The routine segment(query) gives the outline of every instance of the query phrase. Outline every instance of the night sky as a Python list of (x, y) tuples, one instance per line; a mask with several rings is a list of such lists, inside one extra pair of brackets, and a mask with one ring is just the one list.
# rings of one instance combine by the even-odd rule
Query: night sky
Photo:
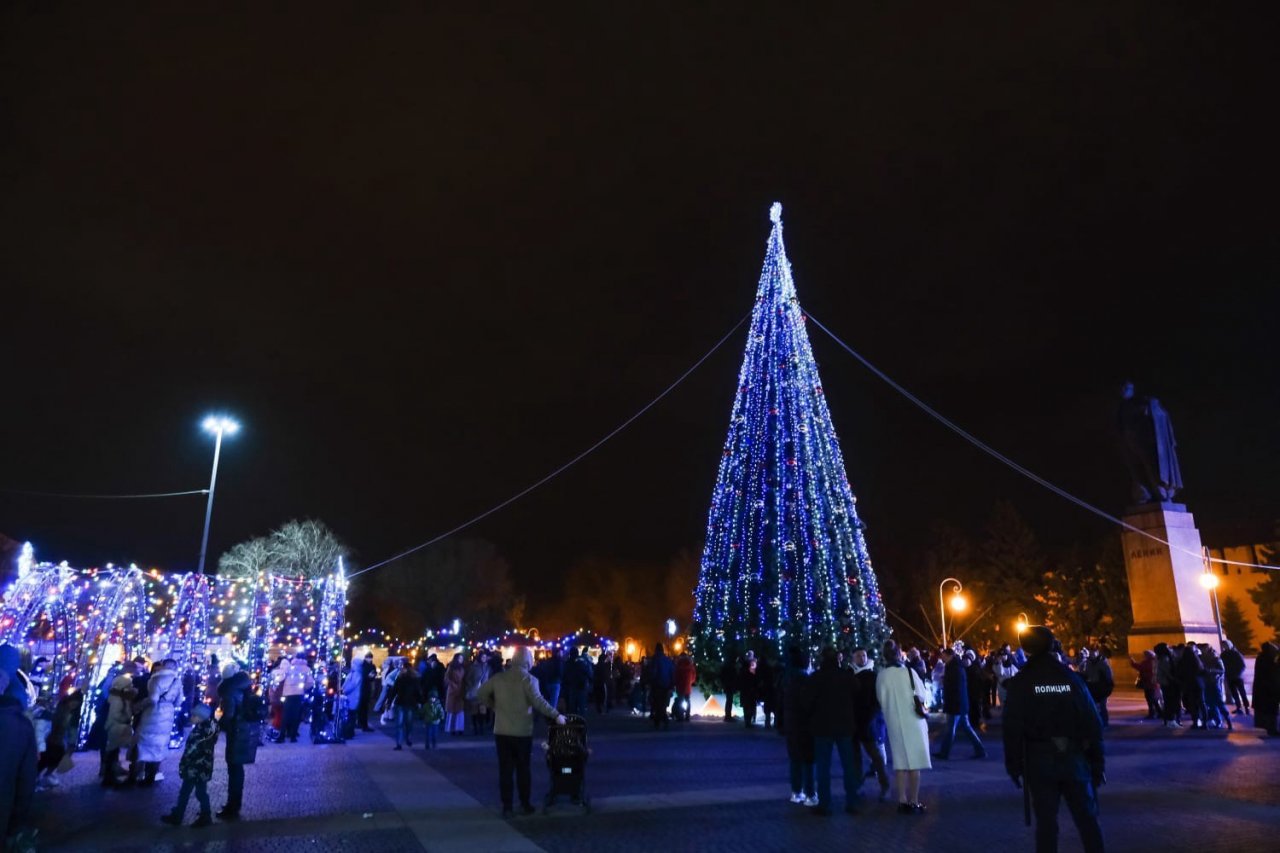
[[(1108, 511), (1122, 511), (1128, 489), (1111, 434), (1120, 381), (1163, 399), (1178, 434), (1187, 501), (1211, 545), (1267, 537), (1280, 513), (1276, 169), (1274, 45), (1245, 9), (1159, 7), (902, 11), (889, 4), (852, 4), (839, 15), (754, 13), (739, 5), (632, 16), (581, 3), (570, 12), (506, 4), (500, 12), (422, 3), (328, 14), (315, 4), (273, 4), (270, 11), (200, 16), (11, 3), (0, 14), (0, 376), (0, 488), (55, 492), (152, 492), (205, 487), (213, 445), (198, 425), (208, 411), (233, 412), (245, 429), (224, 447), (209, 557), (291, 518), (322, 518), (370, 565), (492, 506), (590, 445), (672, 382), (751, 308), (768, 232), (768, 204), (779, 199), (802, 305), (908, 388), (1009, 456)], [(745, 338), (742, 330), (678, 390), (579, 467), (468, 532), (497, 543), (533, 602), (555, 595), (558, 573), (585, 556), (664, 562), (682, 548), (699, 551)], [(906, 403), (810, 325), (810, 332), (878, 572), (906, 571), (935, 519), (979, 530), (996, 499), (1012, 499), (1048, 543), (1098, 540), (1108, 527), (980, 454)], [(0, 495), (0, 532), (79, 566), (132, 560), (175, 570), (195, 567), (204, 499), (98, 502)]]

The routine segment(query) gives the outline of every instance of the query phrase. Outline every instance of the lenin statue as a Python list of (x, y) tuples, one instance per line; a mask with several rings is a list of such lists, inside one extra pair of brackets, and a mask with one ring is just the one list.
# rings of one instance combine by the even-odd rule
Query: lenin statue
[(1180, 470), (1176, 455), (1176, 444), (1169, 415), (1156, 398), (1136, 397), (1132, 381), (1123, 384), (1117, 418), (1121, 450), (1133, 481), (1132, 497), (1136, 505), (1172, 501), (1183, 486)]

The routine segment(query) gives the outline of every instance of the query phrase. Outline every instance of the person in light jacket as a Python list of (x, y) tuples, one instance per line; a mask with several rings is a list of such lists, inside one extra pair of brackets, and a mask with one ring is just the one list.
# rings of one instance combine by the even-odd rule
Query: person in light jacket
[(563, 726), (565, 718), (543, 699), (536, 679), (530, 673), (533, 657), (528, 647), (517, 647), (507, 670), (485, 681), (478, 689), (478, 697), (481, 702), (495, 711), (494, 733), (499, 765), (499, 786), (504, 818), (513, 814), (513, 774), (523, 814), (532, 814), (535, 810), (531, 802), (531, 782), (530, 763), (534, 710)]
[(900, 648), (894, 640), (886, 640), (882, 646), (884, 666), (877, 675), (875, 692), (885, 720), (887, 738), (893, 759), (899, 804), (898, 811), (903, 814), (919, 814), (926, 810), (919, 801), (920, 771), (931, 768), (927, 720), (916, 713), (914, 699), (926, 704), (929, 697), (928, 688), (912, 669), (904, 666)]
[(137, 665), (130, 661), (124, 664), (119, 675), (112, 680), (108, 693), (108, 707), (105, 725), (106, 743), (102, 753), (102, 786), (113, 787), (123, 782), (119, 751), (132, 743), (134, 735), (132, 706), (137, 696), (133, 679), (137, 672)]
[(166, 659), (148, 681), (146, 698), (137, 705), (141, 710), (140, 722), (137, 730), (139, 767), (135, 765), (130, 766), (129, 779), (136, 779), (138, 768), (143, 772), (142, 786), (150, 786), (154, 784), (160, 764), (168, 753), (176, 712), (183, 699), (182, 683), (174, 661)]
[(290, 660), (277, 667), (281, 693), (284, 703), (284, 726), (281, 736), (281, 742), (288, 741), (294, 743), (298, 742), (299, 728), (302, 720), (303, 698), (314, 689), (314, 676), (304, 653), (298, 653)]

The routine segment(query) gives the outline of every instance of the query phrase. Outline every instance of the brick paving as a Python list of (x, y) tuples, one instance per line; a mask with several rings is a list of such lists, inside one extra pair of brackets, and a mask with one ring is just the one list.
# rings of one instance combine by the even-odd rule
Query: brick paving
[[(905, 817), (875, 799), (875, 781), (868, 780), (858, 816), (817, 817), (788, 801), (784, 743), (773, 731), (702, 720), (655, 734), (642, 719), (616, 713), (588, 718), (592, 754), (587, 777), (591, 814), (562, 802), (549, 814), (504, 821), (499, 816), (492, 739), (467, 736), (444, 739), (440, 750), (394, 752), (383, 734), (365, 734), (345, 746), (267, 745), (249, 770), (243, 820), (199, 830), (163, 828), (156, 819), (176, 797), (176, 751), (166, 763), (170, 778), (150, 790), (104, 791), (93, 784), (97, 757), (82, 753), (62, 788), (38, 795), (43, 850), (245, 851), (419, 851), (763, 851), (879, 849), (898, 851), (1031, 850), (1032, 832), (1023, 826), (1021, 796), (1004, 774), (998, 723), (984, 737), (992, 756), (984, 761), (953, 759), (924, 774), (921, 799), (930, 807), (925, 816)], [(1100, 795), (1104, 833), (1112, 851), (1260, 851), (1280, 848), (1280, 742), (1243, 725), (1235, 732), (1172, 730), (1138, 721), (1140, 698), (1127, 691), (1115, 699), (1108, 738), (1109, 782)], [(535, 800), (549, 788), (541, 751), (536, 744), (533, 766)], [(1064, 809), (1061, 848), (1065, 853), (1081, 849)], [(211, 789), (216, 808), (226, 788), (221, 767)]]

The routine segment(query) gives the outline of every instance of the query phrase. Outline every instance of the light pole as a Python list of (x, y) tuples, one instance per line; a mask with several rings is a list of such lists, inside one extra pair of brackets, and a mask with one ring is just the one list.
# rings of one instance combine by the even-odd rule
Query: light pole
[(1207, 548), (1204, 552), (1204, 571), (1200, 578), (1200, 584), (1210, 592), (1214, 607), (1215, 621), (1220, 651), (1223, 644), (1223, 637), (1217, 591), (1220, 581), (1218, 575), (1212, 571)]
[(198, 574), (204, 575), (208, 538), (220, 450), (223, 437), (233, 435), (239, 430), (239, 424), (233, 419), (226, 416), (208, 416), (204, 421), (202, 425), (205, 431), (215, 435), (215, 447), (202, 540), (199, 558)]
[(943, 647), (947, 646), (946, 625), (946, 605), (944, 599), (944, 587), (949, 583), (954, 584), (951, 600), (951, 608), (957, 613), (962, 612), (967, 607), (967, 603), (961, 593), (963, 588), (961, 583), (958, 579), (947, 577), (939, 585), (939, 599), (942, 642)]

